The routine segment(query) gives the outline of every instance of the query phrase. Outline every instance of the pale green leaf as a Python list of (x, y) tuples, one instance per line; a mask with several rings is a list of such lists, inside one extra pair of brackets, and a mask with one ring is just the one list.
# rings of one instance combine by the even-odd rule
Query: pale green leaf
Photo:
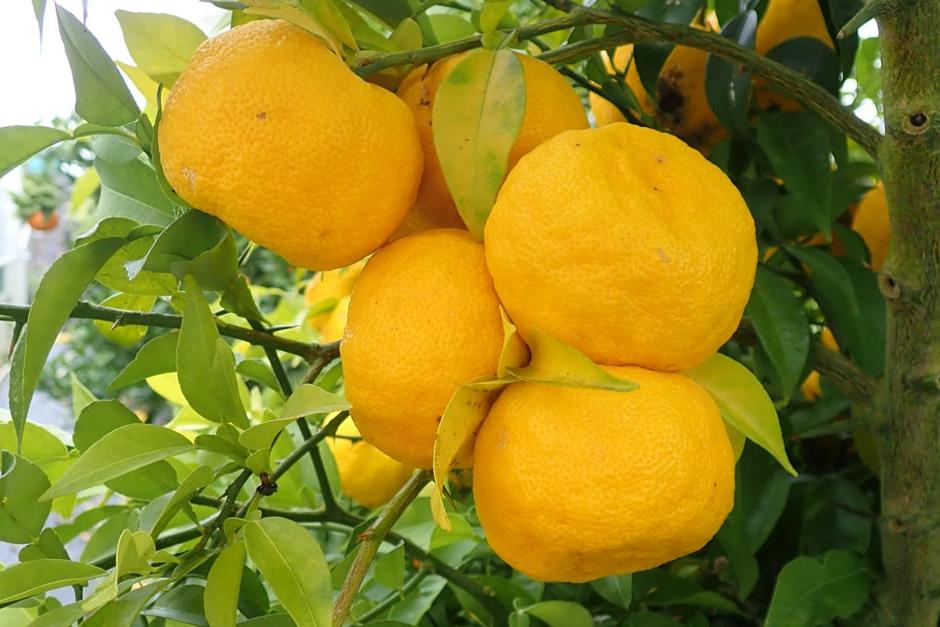
[(340, 396), (329, 392), (314, 384), (305, 384), (298, 387), (286, 401), (281, 413), (281, 419), (302, 417), (317, 414), (321, 414), (350, 409), (350, 404)]
[[(111, 342), (123, 347), (133, 346), (145, 336), (148, 330), (147, 326), (135, 325), (119, 325), (107, 321), (95, 320), (94, 324), (98, 331)], [(156, 296), (121, 293), (110, 296), (101, 302), (101, 306), (131, 311), (144, 312), (150, 311), (156, 301)]]
[(31, 157), (46, 148), (59, 142), (70, 138), (70, 134), (60, 129), (38, 126), (9, 126), (0, 128), (0, 178)]
[(130, 363), (118, 375), (109, 386), (109, 391), (114, 391), (156, 375), (176, 371), (176, 354), (179, 331), (172, 331), (149, 341), (139, 349)]
[(767, 451), (791, 474), (797, 474), (787, 456), (777, 412), (766, 391), (757, 378), (745, 367), (734, 360), (721, 354), (717, 354), (704, 363), (683, 373), (708, 391), (715, 400), (725, 421), (746, 437)]
[(23, 544), (37, 540), (50, 511), (51, 503), (39, 501), (39, 497), (49, 488), (49, 481), (44, 471), (28, 459), (3, 451), (0, 455), (0, 541), (18, 544)]
[(206, 38), (205, 34), (196, 26), (187, 20), (173, 15), (153, 13), (134, 13), (118, 9), (115, 14), (121, 26), (128, 50), (138, 67), (156, 82), (170, 88), (185, 67), (197, 48)]
[(159, 515), (149, 530), (155, 540), (170, 522), (175, 514), (182, 508), (187, 505), (192, 496), (212, 482), (214, 475), (212, 468), (205, 466), (198, 466), (180, 482), (179, 486), (163, 507)]
[(106, 571), (91, 565), (67, 560), (41, 559), (12, 565), (0, 571), (0, 603), (6, 604), (44, 592), (75, 584), (82, 584), (92, 579), (105, 575)]
[(223, 550), (213, 564), (207, 578), (204, 594), (204, 605), (206, 619), (210, 627), (229, 627), (235, 624), (236, 620), (240, 588), (246, 553), (245, 542), (239, 541), (230, 545)]

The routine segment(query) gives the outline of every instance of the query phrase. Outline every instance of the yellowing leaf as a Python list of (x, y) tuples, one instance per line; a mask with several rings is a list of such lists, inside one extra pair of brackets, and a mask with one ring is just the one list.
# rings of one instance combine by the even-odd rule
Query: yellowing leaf
[(255, 15), (286, 20), (321, 38), (339, 57), (342, 53), (342, 46), (339, 38), (308, 9), (284, 4), (279, 4), (271, 0), (245, 0), (241, 2), (249, 7), (244, 11), (250, 15)]
[(786, 471), (795, 476), (796, 472), (789, 460), (786, 453), (778, 416), (774, 406), (763, 386), (747, 368), (730, 358), (718, 353), (704, 363), (683, 373), (696, 382), (710, 393), (718, 405), (724, 420), (739, 432), (772, 455)]
[(526, 91), (525, 79), (521, 63), (512, 51), (479, 49), (470, 53), (453, 68), (439, 88), (432, 114), (432, 123), (435, 146), (447, 184), (462, 218), (475, 238), (482, 240), (483, 228), (507, 171), (509, 153), (516, 140), (525, 113)]
[(456, 464), (466, 465), (472, 456), (472, 446), (477, 432), (499, 392), (509, 381), (496, 381), (482, 379), (460, 387), (455, 393), (446, 407), (438, 427), (433, 456), (433, 468), (435, 484), (431, 499), (432, 512), (438, 525), (445, 530), (451, 530), (451, 525), (445, 510), (443, 500), (443, 492), (449, 470)]
[(529, 334), (529, 345), (532, 355), (530, 363), (523, 368), (507, 368), (508, 373), (515, 378), (530, 382), (552, 385), (594, 388), (615, 391), (628, 392), (638, 388), (635, 383), (616, 377), (594, 363), (585, 355), (573, 347), (537, 329), (533, 329)]
[(498, 378), (503, 379), (507, 377), (509, 368), (517, 368), (525, 364), (529, 357), (529, 351), (521, 337), (518, 333), (516, 328), (509, 319), (505, 311), (500, 308), (503, 325), (504, 337), (502, 349), (499, 359), (497, 369), (497, 374)]
[(134, 13), (118, 9), (115, 14), (122, 28), (124, 39), (131, 56), (139, 68), (155, 81), (170, 88), (186, 65), (198, 46), (207, 38), (198, 27), (184, 19), (174, 15), (153, 13)]
[[(147, 327), (135, 325), (119, 325), (106, 321), (94, 321), (95, 326), (100, 333), (110, 341), (124, 347), (132, 346), (142, 339), (147, 333)], [(147, 312), (152, 308), (156, 300), (156, 296), (119, 293), (110, 296), (100, 303), (103, 306), (133, 311)]]

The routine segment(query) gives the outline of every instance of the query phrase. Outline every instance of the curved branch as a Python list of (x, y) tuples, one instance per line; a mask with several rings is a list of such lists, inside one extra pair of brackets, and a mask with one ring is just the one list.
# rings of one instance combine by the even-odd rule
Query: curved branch
[[(245, 341), (251, 344), (272, 348), (304, 358), (307, 362), (320, 361), (330, 361), (339, 355), (339, 342), (319, 345), (301, 342), (282, 337), (266, 331), (246, 328), (217, 320), (218, 332), (224, 336)], [(96, 305), (82, 301), (75, 305), (69, 318), (96, 320), (111, 322), (116, 326), (136, 325), (165, 328), (180, 328), (183, 317), (170, 314), (124, 310)], [(0, 303), (0, 321), (4, 318), (17, 322), (25, 322), (29, 313), (30, 306)]]

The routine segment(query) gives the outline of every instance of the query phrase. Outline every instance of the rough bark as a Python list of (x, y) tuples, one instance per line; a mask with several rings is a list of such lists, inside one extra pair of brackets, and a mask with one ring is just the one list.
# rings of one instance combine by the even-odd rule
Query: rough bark
[(881, 529), (885, 573), (876, 598), (876, 624), (888, 627), (936, 627), (940, 613), (940, 327), (938, 313), (940, 290), (940, 0), (895, 0), (880, 17), (886, 133), (880, 161), (891, 214), (892, 241), (889, 258), (878, 280), (888, 303), (888, 338), (886, 372), (881, 407), (882, 510)]

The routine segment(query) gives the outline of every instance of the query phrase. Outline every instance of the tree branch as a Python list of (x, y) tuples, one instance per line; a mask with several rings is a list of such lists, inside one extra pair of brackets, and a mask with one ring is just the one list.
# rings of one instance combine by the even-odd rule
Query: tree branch
[[(309, 344), (282, 337), (269, 332), (246, 328), (217, 320), (218, 332), (224, 336), (245, 341), (252, 344), (271, 348), (302, 357), (309, 362), (320, 360), (328, 362), (338, 356), (340, 343), (318, 344)], [(181, 316), (170, 314), (124, 310), (96, 305), (81, 301), (73, 309), (69, 318), (96, 320), (111, 322), (116, 326), (134, 325), (165, 328), (180, 328), (182, 321)], [(21, 323), (26, 321), (31, 306), (0, 303), (0, 320), (5, 319)]]
[(361, 541), (352, 564), (335, 600), (332, 615), (333, 625), (344, 625), (354, 599), (379, 548), (391, 528), (401, 516), (407, 507), (417, 496), (432, 477), (430, 470), (420, 470), (414, 474), (385, 507), (380, 515), (370, 527), (361, 536)]

